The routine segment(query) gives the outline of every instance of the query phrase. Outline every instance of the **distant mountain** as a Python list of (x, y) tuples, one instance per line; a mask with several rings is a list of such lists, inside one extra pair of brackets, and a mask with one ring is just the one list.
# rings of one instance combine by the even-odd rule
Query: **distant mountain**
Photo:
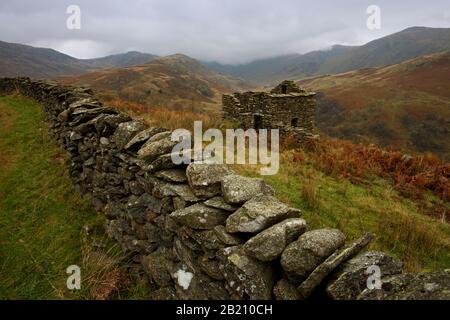
[(375, 143), (379, 145), (409, 152), (432, 152), (450, 162), (450, 52), (424, 56), (393, 65), (379, 68), (369, 68), (333, 75), (319, 76), (308, 79), (300, 80), (299, 84), (311, 90), (318, 92), (318, 107), (316, 119), (320, 131), (330, 136), (347, 139), (364, 143)]
[[(398, 63), (424, 55), (450, 50), (450, 28), (438, 28), (414, 27), (370, 42), (361, 46), (348, 46), (336, 45), (327, 50), (312, 51), (306, 54), (292, 54), (254, 61), (246, 64), (236, 65), (224, 65), (216, 62), (202, 63), (207, 67), (223, 74), (228, 74), (261, 84), (273, 84), (285, 79), (297, 79), (316, 75), (333, 74), (363, 68), (384, 66)], [(123, 67), (144, 64), (158, 58), (158, 56), (134, 51), (95, 59), (77, 59), (54, 50), (4, 42), (0, 42), (0, 76), (29, 76), (35, 78), (46, 78), (64, 75), (75, 75), (99, 69)]]
[(398, 63), (424, 55), (450, 50), (450, 28), (436, 28), (414, 27), (370, 42), (361, 46), (346, 46), (336, 45), (328, 50), (316, 51), (305, 54), (295, 54), (265, 59), (239, 65), (224, 65), (217, 63), (204, 63), (209, 67), (222, 73), (234, 75), (251, 81), (263, 84), (272, 84), (284, 79), (296, 79), (321, 74), (333, 74), (363, 68), (384, 66)]
[(0, 76), (27, 76), (35, 78), (46, 78), (66, 74), (77, 74), (82, 73), (91, 68), (79, 60), (68, 55), (64, 54), (52, 49), (40, 48), (19, 44), (9, 43), (0, 41)]
[(138, 52), (130, 52), (93, 59), (77, 59), (52, 49), (42, 48), (38, 48), (26, 45), (4, 42), (0, 41), (0, 76), (28, 76), (34, 78), (49, 78), (64, 75), (74, 75), (92, 71), (96, 69), (128, 66), (145, 63), (157, 58), (157, 56)]
[(84, 59), (79, 61), (89, 65), (90, 67), (99, 69), (102, 68), (107, 68), (124, 67), (136, 65), (144, 64), (157, 58), (159, 56), (135, 51), (130, 51), (130, 52), (119, 54), (111, 55), (104, 57), (92, 59)]
[(85, 86), (92, 88), (105, 101), (117, 99), (143, 104), (150, 107), (155, 106), (162, 106), (174, 109), (192, 108), (203, 104), (213, 106), (216, 110), (220, 102), (222, 93), (255, 88), (250, 84), (240, 79), (229, 76), (225, 76), (210, 70), (196, 60), (181, 54), (176, 54), (155, 59), (145, 64), (129, 67), (100, 70), (80, 75), (61, 77), (59, 81), (66, 84)]

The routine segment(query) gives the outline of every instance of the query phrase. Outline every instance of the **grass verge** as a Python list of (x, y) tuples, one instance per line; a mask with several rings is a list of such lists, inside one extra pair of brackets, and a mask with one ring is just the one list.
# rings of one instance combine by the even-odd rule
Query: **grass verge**
[[(428, 192), (420, 203), (401, 196), (390, 181), (380, 178), (373, 178), (371, 182), (354, 184), (345, 178), (333, 177), (322, 172), (311, 163), (294, 161), (299, 151), (286, 151), (281, 154), (280, 161), (280, 170), (276, 175), (263, 177), (267, 182), (273, 186), (279, 198), (302, 210), (304, 217), (312, 229), (321, 228), (339, 228), (347, 235), (348, 239), (354, 239), (369, 231), (376, 233), (376, 240), (370, 245), (370, 249), (388, 252), (401, 259), (405, 264), (405, 271), (426, 271), (447, 269), (450, 265), (450, 225), (428, 216), (422, 212), (424, 203), (443, 202), (438, 197)], [(235, 166), (239, 174), (258, 177), (259, 169), (255, 166)]]
[[(74, 192), (66, 170), (65, 155), (47, 133), (47, 127), (43, 120), (43, 112), (40, 105), (26, 98), (16, 96), (0, 97), (0, 270), (0, 299), (72, 299), (145, 298), (146, 292), (130, 286), (124, 278), (123, 266), (127, 258), (120, 254), (120, 249), (103, 239), (100, 245), (93, 246), (83, 235), (84, 225), (101, 226), (104, 218), (96, 214), (89, 201)], [(71, 265), (81, 266), (81, 291), (68, 291), (66, 284), (67, 279), (66, 268)]]

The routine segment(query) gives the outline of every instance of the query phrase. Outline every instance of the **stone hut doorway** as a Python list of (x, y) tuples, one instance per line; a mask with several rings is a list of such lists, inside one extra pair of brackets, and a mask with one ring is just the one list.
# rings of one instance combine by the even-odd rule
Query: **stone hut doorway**
[(263, 126), (263, 119), (262, 115), (254, 114), (253, 117), (253, 128), (257, 130), (262, 128)]
[(298, 125), (298, 118), (292, 118), (291, 121), (291, 127), (297, 127)]
[(281, 84), (281, 92), (282, 94), (286, 94), (287, 92), (287, 86), (283, 84), (282, 86)]

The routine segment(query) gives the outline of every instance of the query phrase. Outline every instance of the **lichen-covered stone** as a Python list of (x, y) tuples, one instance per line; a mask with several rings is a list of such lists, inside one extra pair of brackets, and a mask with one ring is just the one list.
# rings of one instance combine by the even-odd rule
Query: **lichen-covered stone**
[(142, 186), (138, 181), (130, 181), (129, 184), (129, 188), (131, 193), (134, 195), (138, 196), (142, 195), (145, 191)]
[(187, 207), (183, 209), (177, 210), (170, 214), (170, 217), (179, 223), (194, 229), (211, 229), (220, 224), (224, 223), (230, 212), (214, 208), (208, 207), (202, 203), (198, 203), (191, 206)]
[(181, 163), (188, 163), (192, 161), (192, 153), (188, 152), (184, 153), (180, 152), (172, 152), (159, 156), (149, 164), (147, 162), (141, 165), (142, 169), (150, 172), (154, 172), (165, 169), (170, 169), (178, 167), (183, 165), (174, 164), (173, 157), (180, 158), (182, 159)]
[(217, 259), (208, 257), (208, 255), (203, 255), (198, 258), (198, 264), (202, 270), (204, 272), (209, 276), (214, 279), (217, 280), (224, 280), (224, 277), (222, 272), (220, 269), (220, 263)]
[(450, 300), (450, 272), (446, 271), (436, 271), (438, 272), (401, 274), (386, 277), (382, 279), (381, 289), (372, 289), (366, 288), (358, 297), (358, 299), (369, 300)]
[(221, 225), (217, 225), (219, 226), (214, 227), (214, 231), (215, 231), (217, 236), (221, 241), (229, 246), (234, 246), (239, 245), (243, 243), (243, 240), (236, 235), (228, 233), (226, 230), (225, 226)]
[(126, 207), (128, 213), (131, 218), (135, 219), (140, 223), (145, 223), (146, 216), (147, 210), (151, 211), (158, 214), (161, 213), (161, 200), (146, 193), (145, 193), (138, 197), (136, 196), (131, 196), (128, 201)]
[(299, 300), (300, 298), (299, 292), (297, 290), (296, 286), (290, 282), (285, 278), (283, 278), (277, 282), (274, 287), (273, 292), (277, 300)]
[(61, 122), (68, 122), (69, 120), (70, 115), (69, 110), (66, 110), (62, 111), (62, 112), (58, 114), (58, 120)]
[(148, 274), (149, 278), (159, 286), (162, 287), (173, 285), (171, 276), (170, 272), (173, 268), (173, 264), (170, 260), (166, 259), (160, 251), (155, 251), (149, 255), (142, 257), (142, 264), (144, 271)]
[(105, 223), (105, 230), (109, 237), (113, 239), (118, 240), (125, 234), (129, 234), (133, 233), (131, 227), (128, 222), (123, 219), (113, 219), (115, 220), (110, 220)]
[(188, 202), (184, 200), (180, 197), (176, 196), (178, 197), (173, 197), (173, 201), (174, 209), (177, 210), (186, 208), (188, 206)]
[(157, 141), (160, 140), (168, 138), (172, 137), (171, 136), (172, 132), (165, 130), (164, 131), (154, 134), (153, 136), (148, 139), (147, 143), (149, 143), (149, 144)]
[(182, 184), (176, 185), (169, 185), (170, 190), (177, 196), (179, 197), (183, 200), (189, 203), (191, 203), (200, 201), (200, 200), (193, 192), (189, 187), (188, 185)]
[(155, 179), (150, 182), (152, 185), (152, 189), (151, 194), (156, 197), (161, 199), (165, 197), (171, 197), (176, 196), (176, 194), (172, 188), (171, 184), (159, 179)]
[(142, 131), (137, 134), (125, 145), (124, 149), (128, 150), (129, 149), (135, 148), (140, 146), (144, 143), (150, 138), (156, 134), (161, 132), (166, 131), (165, 129), (153, 127), (151, 127)]
[(86, 122), (102, 114), (113, 114), (117, 113), (116, 111), (112, 109), (107, 107), (87, 108), (80, 107), (72, 111), (71, 115), (72, 121), (69, 123), (72, 125), (78, 125), (82, 123)]
[(100, 107), (100, 103), (91, 97), (87, 98), (81, 98), (69, 104), (68, 108), (66, 109), (70, 111), (70, 112), (74, 112), (76, 109), (81, 108), (84, 110), (97, 108)]
[(212, 197), (216, 195), (220, 194), (221, 188), (221, 182), (222, 178), (232, 173), (231, 169), (227, 165), (211, 164), (205, 164), (191, 163), (187, 168), (186, 172), (188, 180), (189, 185), (192, 189), (195, 195), (199, 197), (206, 198)]
[(228, 285), (228, 289), (240, 298), (248, 298), (252, 300), (267, 300), (271, 298), (275, 275), (271, 265), (253, 258), (245, 254), (244, 249), (240, 246), (234, 246), (218, 251), (217, 255), (221, 262), (221, 268)]
[(187, 178), (185, 170), (179, 169), (165, 169), (167, 170), (162, 170), (155, 173), (155, 176), (169, 182), (182, 183), (187, 181)]
[(281, 264), (289, 279), (291, 281), (297, 284), (306, 279), (309, 274), (321, 263), (334, 252), (340, 248), (345, 243), (345, 235), (340, 231), (336, 229), (319, 229), (317, 230), (309, 231), (301, 235), (298, 240), (293, 242), (286, 247), (281, 256)]
[(191, 242), (189, 238), (182, 239), (178, 237), (175, 237), (173, 243), (173, 250), (178, 259), (182, 264), (186, 270), (192, 272), (190, 273), (196, 274), (200, 273), (200, 268), (197, 262), (198, 255), (194, 252), (199, 251), (200, 247), (198, 245), (194, 245), (194, 247), (190, 247)]
[(221, 188), (224, 199), (227, 203), (232, 204), (241, 204), (249, 200), (258, 194), (262, 194), (273, 195), (273, 189), (264, 182), (264, 180), (257, 178), (250, 178), (237, 175), (226, 175), (222, 180)]
[(195, 241), (201, 245), (204, 251), (211, 250), (217, 250), (222, 249), (228, 246), (227, 244), (221, 241), (216, 232), (212, 229), (208, 230), (191, 230), (193, 231), (189, 234)]
[(238, 208), (239, 207), (235, 206), (229, 204), (225, 201), (223, 197), (219, 196), (217, 196), (204, 201), (205, 205), (216, 208), (232, 212), (236, 211)]
[(339, 300), (355, 300), (361, 292), (367, 288), (367, 280), (370, 275), (368, 272), (368, 267), (376, 266), (380, 268), (382, 278), (401, 273), (403, 265), (401, 261), (384, 253), (375, 251), (368, 251), (358, 255), (342, 264), (334, 273), (330, 281), (327, 286), (326, 291), (331, 298)]
[(248, 240), (244, 245), (244, 249), (247, 254), (256, 258), (262, 261), (271, 261), (279, 257), (288, 244), (297, 239), (308, 228), (305, 220), (298, 218), (291, 218), (283, 221), (265, 230)]
[(145, 125), (142, 123), (138, 121), (130, 121), (128, 122), (124, 122), (119, 124), (112, 138), (112, 140), (116, 145), (119, 150), (123, 149), (128, 142), (137, 134), (141, 131), (145, 129)]
[(109, 139), (105, 137), (101, 137), (100, 140), (100, 145), (104, 146), (108, 146), (110, 144)]
[(143, 229), (144, 234), (145, 232), (145, 237), (148, 241), (156, 243), (159, 243), (161, 240), (161, 230), (155, 225), (149, 222), (148, 222), (144, 224)]
[(299, 292), (302, 299), (307, 299), (320, 285), (327, 276), (341, 264), (346, 260), (350, 258), (358, 253), (366, 246), (370, 243), (374, 236), (372, 233), (366, 233), (361, 237), (349, 244), (348, 244), (337, 250), (326, 259), (320, 265), (315, 268), (312, 272), (297, 288), (298, 292)]
[(228, 217), (226, 224), (226, 230), (231, 233), (242, 232), (257, 233), (285, 219), (298, 217), (298, 211), (293, 210), (273, 196), (260, 194), (248, 201), (239, 209)]
[[(181, 268), (172, 273), (176, 287), (176, 292), (178, 297), (183, 300), (229, 300), (229, 295), (227, 291), (223, 286), (223, 282), (217, 281), (202, 273), (188, 273)], [(188, 275), (189, 279), (185, 279)]]
[(141, 147), (137, 153), (138, 159), (144, 159), (148, 161), (152, 161), (157, 159), (160, 156), (171, 152), (173, 148), (178, 142), (171, 141), (170, 138), (165, 138), (150, 143), (149, 144), (150, 140), (148, 141)]
[(105, 215), (108, 219), (115, 219), (119, 217), (124, 215), (125, 211), (125, 209), (121, 203), (117, 202), (109, 201), (105, 206), (103, 209), (103, 211)]
[(103, 114), (89, 122), (93, 123), (98, 134), (106, 136), (109, 136), (113, 134), (119, 125), (119, 124), (133, 120), (129, 116), (124, 113), (120, 113), (116, 114)]

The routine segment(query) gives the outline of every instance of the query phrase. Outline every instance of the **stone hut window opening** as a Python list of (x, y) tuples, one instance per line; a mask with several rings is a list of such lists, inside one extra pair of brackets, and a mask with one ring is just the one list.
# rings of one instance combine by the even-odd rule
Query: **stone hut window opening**
[(292, 118), (291, 121), (291, 126), (293, 127), (297, 127), (298, 125), (298, 118), (294, 117), (296, 118)]
[(285, 85), (281, 85), (281, 93), (283, 94), (287, 94), (287, 86)]
[(262, 128), (263, 122), (262, 124), (263, 120), (263, 119), (262, 115), (254, 114), (253, 117), (253, 125), (254, 129), (256, 129), (257, 130)]

